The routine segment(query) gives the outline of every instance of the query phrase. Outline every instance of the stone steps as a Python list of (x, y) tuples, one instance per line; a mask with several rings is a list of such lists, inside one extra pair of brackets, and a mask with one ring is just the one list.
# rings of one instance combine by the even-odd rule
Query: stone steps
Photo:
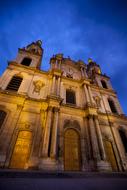
[(127, 172), (113, 172), (109, 173), (87, 172), (62, 172), (46, 171), (48, 172), (37, 170), (15, 170), (3, 169), (1, 170), (0, 171), (0, 178), (127, 178)]

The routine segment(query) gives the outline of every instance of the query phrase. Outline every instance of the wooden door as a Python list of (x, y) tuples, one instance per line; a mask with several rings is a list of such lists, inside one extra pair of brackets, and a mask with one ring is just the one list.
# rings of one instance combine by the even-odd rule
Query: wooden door
[(32, 133), (28, 131), (20, 131), (18, 135), (18, 136), (13, 152), (10, 164), (10, 168), (17, 168), (21, 169), (25, 168), (25, 165), (29, 156), (30, 152), (30, 150), (32, 139)]
[(80, 151), (80, 141), (79, 134), (73, 129), (69, 129), (65, 132), (64, 139), (64, 169), (67, 171), (79, 171), (80, 169), (81, 162)]
[(110, 141), (106, 140), (104, 140), (104, 145), (106, 153), (107, 160), (107, 162), (108, 160), (111, 165), (113, 171), (118, 171), (117, 163), (116, 160), (113, 149), (112, 144)]

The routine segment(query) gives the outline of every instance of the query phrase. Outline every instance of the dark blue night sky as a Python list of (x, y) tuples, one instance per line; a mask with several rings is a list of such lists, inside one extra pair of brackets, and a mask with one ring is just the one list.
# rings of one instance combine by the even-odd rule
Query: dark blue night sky
[(127, 0), (35, 0), (37, 1), (31, 0), (1, 0), (0, 3), (0, 74), (2, 74), (7, 65), (7, 61), (14, 59), (17, 53), (17, 49), (39, 39), (43, 40), (44, 55), (42, 63), (42, 69), (46, 71), (49, 67), (49, 60), (52, 55), (58, 53), (63, 53), (65, 57), (68, 56), (75, 60), (81, 59), (87, 62), (88, 57), (92, 57), (101, 67), (103, 72), (110, 76), (114, 87), (117, 92), (124, 111), (127, 115), (127, 42)]

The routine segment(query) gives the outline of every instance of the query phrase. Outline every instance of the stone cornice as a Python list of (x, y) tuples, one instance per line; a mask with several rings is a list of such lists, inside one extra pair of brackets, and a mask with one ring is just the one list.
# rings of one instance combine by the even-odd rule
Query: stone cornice
[(51, 75), (60, 76), (62, 76), (63, 71), (59, 69), (52, 69), (50, 72)]
[(106, 116), (111, 120), (116, 120), (114, 121), (119, 120), (121, 120), (119, 119), (126, 121), (127, 123), (127, 116), (123, 114), (119, 114), (107, 113), (99, 112), (98, 110), (98, 115)]
[(105, 74), (100, 73), (102, 74), (97, 73), (96, 72), (95, 77), (96, 75), (99, 76), (109, 79), (111, 78)]
[(112, 93), (115, 97), (117, 93), (113, 90), (111, 89), (105, 89), (101, 87), (94, 85), (90, 84), (91, 88), (95, 89), (102, 93), (107, 94)]
[(50, 94), (52, 95), (48, 95), (46, 100), (48, 101), (46, 102), (52, 101), (52, 100), (57, 102), (61, 104), (61, 103), (63, 100), (61, 97), (54, 94)]
[(38, 99), (30, 97), (29, 96), (24, 94), (24, 95), (19, 93), (13, 92), (12, 91), (0, 90), (0, 95), (4, 95), (4, 98), (6, 94), (8, 98), (9, 97), (10, 100), (12, 96), (14, 100), (15, 97), (16, 99), (21, 98), (22, 98), (29, 101), (30, 100), (31, 101), (43, 103), (41, 102), (47, 102), (47, 99)]
[(8, 96), (13, 96), (14, 98), (14, 96), (18, 98), (20, 97), (23, 98), (29, 97), (25, 94), (21, 94), (11, 91), (4, 90), (0, 89), (0, 93), (3, 94), (10, 95)]
[(19, 53), (24, 53), (22, 54), (27, 53), (29, 55), (33, 55), (37, 57), (40, 57), (41, 59), (42, 55), (42, 54), (37, 53), (33, 52), (28, 51), (30, 50), (20, 48), (18, 49)]
[[(24, 70), (22, 72), (25, 72), (25, 70), (33, 71), (34, 73), (46, 74), (46, 75), (49, 75), (49, 71), (40, 70), (34, 67), (30, 67), (30, 66), (28, 67), (28, 66), (25, 66), (18, 63), (14, 61), (11, 61), (11, 64), (7, 68), (9, 69), (13, 69), (12, 67), (15, 66), (16, 67)], [(15, 69), (15, 68), (14, 69)]]

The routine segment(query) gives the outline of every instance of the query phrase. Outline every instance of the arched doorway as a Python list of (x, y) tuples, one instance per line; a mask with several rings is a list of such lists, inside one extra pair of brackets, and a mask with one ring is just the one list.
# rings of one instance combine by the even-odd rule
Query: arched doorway
[(30, 152), (31, 145), (32, 139), (32, 132), (28, 131), (20, 131), (18, 135), (18, 136), (13, 152), (10, 163), (10, 166), (8, 167), (13, 168), (17, 168), (21, 169), (25, 168), (25, 165), (29, 156)]
[(64, 138), (64, 170), (69, 171), (79, 171), (81, 167), (81, 156), (80, 143), (80, 139), (79, 135), (77, 131), (73, 129), (68, 129), (65, 131)]
[(110, 141), (106, 140), (104, 140), (104, 145), (106, 154), (107, 160), (111, 165), (113, 171), (118, 171), (117, 161), (116, 160), (113, 149), (112, 144)]

